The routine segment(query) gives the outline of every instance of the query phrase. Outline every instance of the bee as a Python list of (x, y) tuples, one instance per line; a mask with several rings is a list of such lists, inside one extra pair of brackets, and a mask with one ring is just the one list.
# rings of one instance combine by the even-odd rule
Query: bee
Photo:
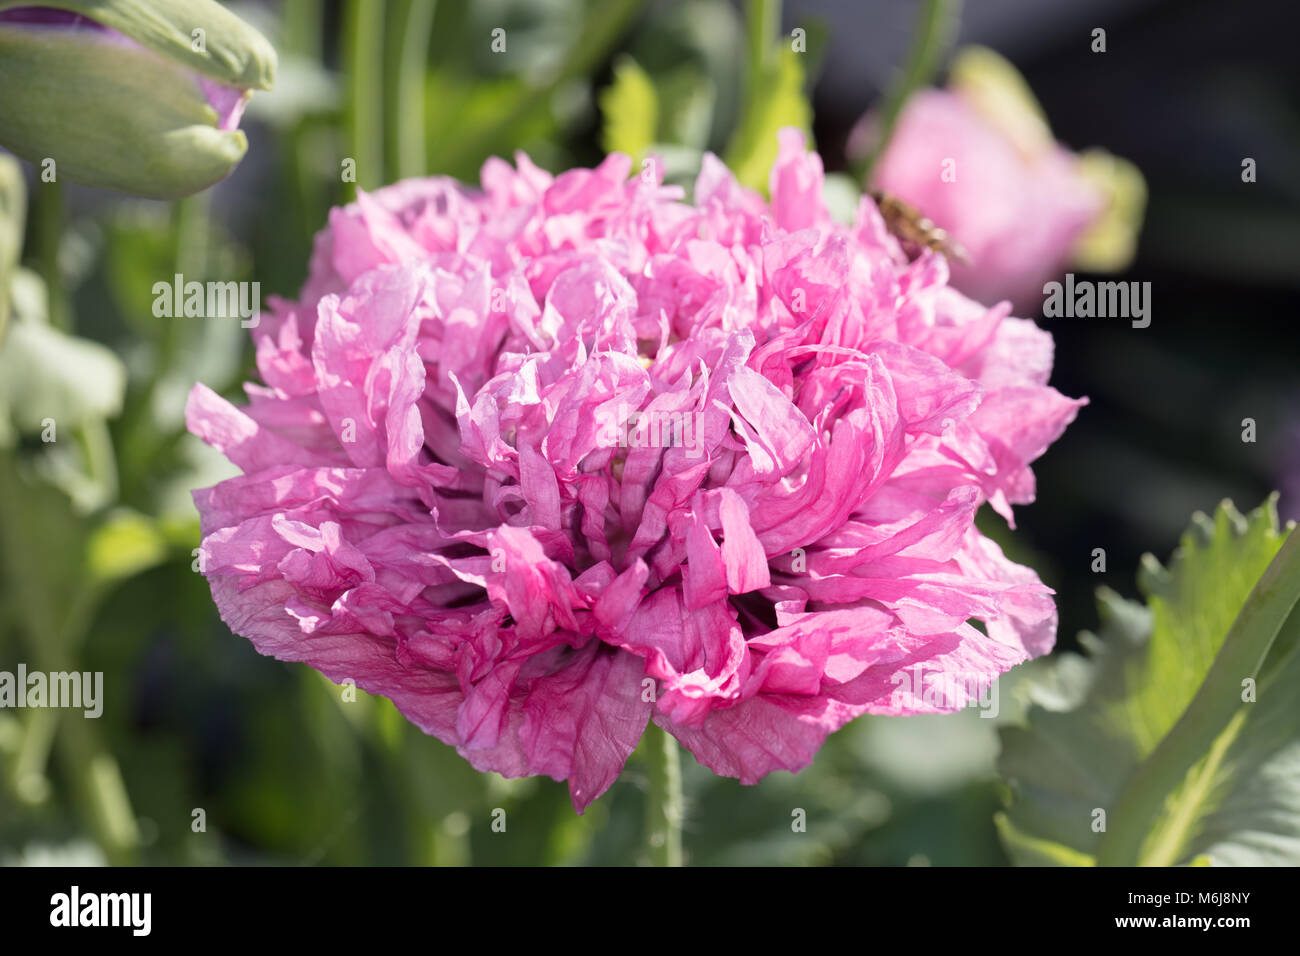
[(877, 190), (870, 190), (869, 194), (876, 203), (890, 233), (902, 243), (906, 251), (914, 249), (927, 248), (963, 265), (971, 264), (963, 248), (942, 229), (938, 227), (917, 209), (896, 196)]

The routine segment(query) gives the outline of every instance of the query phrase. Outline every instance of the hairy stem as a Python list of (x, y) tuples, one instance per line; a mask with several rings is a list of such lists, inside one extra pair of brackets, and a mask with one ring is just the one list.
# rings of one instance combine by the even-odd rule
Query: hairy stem
[(345, 125), (348, 155), (356, 164), (356, 187), (372, 190), (382, 184), (384, 176), (383, 75), (385, 0), (349, 0), (344, 15), (346, 46), (344, 53), (347, 79), (347, 105), (345, 115)]
[(680, 751), (676, 740), (668, 733), (653, 723), (649, 723), (644, 743), (649, 780), (646, 817), (646, 847), (651, 863), (657, 866), (682, 866), (682, 843), (681, 828), (683, 808)]

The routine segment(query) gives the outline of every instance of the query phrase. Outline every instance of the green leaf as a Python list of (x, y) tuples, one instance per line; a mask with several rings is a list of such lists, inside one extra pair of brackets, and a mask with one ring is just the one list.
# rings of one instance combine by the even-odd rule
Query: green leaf
[(726, 154), (727, 164), (742, 185), (766, 193), (769, 174), (778, 152), (778, 130), (788, 126), (798, 127), (807, 134), (811, 127), (811, 108), (804, 91), (805, 74), (801, 56), (790, 49), (788, 45), (781, 45), (775, 59), (776, 67), (763, 82), (763, 87), (753, 91), (740, 125), (734, 134)]
[(1020, 830), (1007, 814), (999, 814), (995, 819), (999, 836), (1008, 853), (1017, 864), (1031, 866), (1095, 866), (1094, 857), (1052, 840), (1033, 836)]
[(20, 467), (12, 454), (0, 456), (0, 569), (5, 572), (0, 578), (6, 604), (19, 611), (25, 625), (35, 633), (44, 654), (58, 651), (57, 638), (65, 629), (79, 593), (86, 591), (83, 556), (89, 530), (87, 521), (76, 512), (65, 495)]
[(614, 66), (614, 83), (601, 92), (599, 100), (603, 120), (602, 145), (606, 152), (623, 152), (639, 162), (651, 144), (655, 142), (658, 126), (658, 99), (652, 79), (629, 57), (622, 57)]
[(1144, 218), (1147, 199), (1146, 182), (1140, 170), (1132, 163), (1100, 149), (1089, 149), (1080, 154), (1077, 161), (1079, 173), (1094, 184), (1105, 198), (1105, 209), (1079, 239), (1073, 251), (1073, 265), (1080, 270), (1102, 272), (1117, 272), (1126, 268), (1135, 255), (1138, 235)]
[(168, 542), (155, 522), (146, 516), (127, 509), (120, 509), (109, 515), (91, 534), (86, 547), (87, 570), (94, 580), (106, 583), (127, 578), (162, 562), (168, 555)]
[[(614, 83), (601, 92), (600, 105), (603, 118), (602, 145), (606, 152), (621, 152), (631, 156), (637, 167), (652, 154), (659, 163), (664, 182), (691, 188), (698, 173), (704, 150), (708, 143), (716, 96), (712, 81), (692, 64), (652, 75), (631, 58), (624, 55), (616, 65)], [(660, 111), (660, 103), (671, 104), (671, 110)]]
[(46, 419), (52, 419), (57, 429), (70, 428), (88, 421), (116, 415), (121, 407), (125, 385), (125, 368), (114, 352), (98, 343), (68, 335), (39, 322), (18, 320), (13, 323), (0, 347), (0, 416), (7, 410), (17, 428), (25, 432), (42, 432)]
[[(0, 606), (14, 609), (14, 619), (24, 640), (24, 655), (35, 669), (45, 671), (79, 670), (77, 652), (103, 591), (85, 573), (84, 557), (89, 525), (59, 490), (24, 473), (12, 455), (0, 455), (0, 591)], [(63, 776), (79, 804), (83, 822), (89, 826), (111, 865), (132, 863), (139, 836), (117, 763), (102, 745), (96, 720), (62, 719), (57, 745)]]
[[(1004, 728), (999, 769), (1013, 796), (998, 823), (1004, 844), (1016, 862), (1039, 865), (1126, 862), (1161, 865), (1192, 864), (1203, 856), (1218, 864), (1300, 863), (1300, 713), (1293, 694), (1300, 681), (1299, 614), (1286, 621), (1300, 588), (1291, 545), (1279, 556), (1284, 540), (1272, 499), (1245, 518), (1225, 501), (1211, 518), (1197, 514), (1168, 568), (1146, 555), (1138, 581), (1146, 607), (1104, 590), (1098, 594), (1102, 636), (1083, 635), (1088, 662), (1068, 654), (1050, 674), (1051, 688), (1041, 685), (1024, 727)], [(1254, 680), (1254, 700), (1242, 689)]]

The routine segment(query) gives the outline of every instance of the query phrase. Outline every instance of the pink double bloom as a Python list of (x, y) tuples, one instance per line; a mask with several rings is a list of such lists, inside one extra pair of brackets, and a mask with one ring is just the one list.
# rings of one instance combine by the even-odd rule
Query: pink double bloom
[[(833, 224), (821, 201), (822, 162), (788, 129), (771, 176), (771, 203), (740, 187), (717, 159), (707, 156), (688, 206), (681, 190), (637, 175), (624, 155), (552, 178), (519, 154), (516, 167), (490, 159), (476, 191), (443, 177), (401, 182), (332, 212), (298, 303), (277, 301), (254, 333), (261, 379), (238, 408), (200, 384), (189, 397), (188, 426), (245, 473), (194, 495), (203, 519), (202, 563), (224, 621), (262, 651), (390, 698), (408, 718), (484, 770), (567, 779), (575, 808), (583, 809), (613, 783), (652, 719), (715, 771), (751, 784), (773, 770), (806, 767), (829, 733), (861, 713), (927, 713), (964, 707), (968, 694), (937, 698), (903, 676), (925, 668), (971, 688), (1052, 647), (1057, 620), (1049, 589), (973, 527), (974, 512), (986, 500), (1003, 515), (1035, 495), (1030, 463), (1063, 431), (1081, 405), (1048, 386), (1052, 339), (1033, 324), (953, 292), (941, 256), (907, 261), (868, 198), (851, 226)], [(627, 415), (690, 424), (688, 441), (610, 441), (629, 434)]]

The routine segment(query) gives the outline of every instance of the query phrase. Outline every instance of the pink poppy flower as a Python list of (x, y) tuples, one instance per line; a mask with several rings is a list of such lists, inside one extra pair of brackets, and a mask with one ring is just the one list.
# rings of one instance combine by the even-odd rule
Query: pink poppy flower
[(441, 177), (397, 183), (331, 212), (298, 303), (278, 301), (253, 331), (261, 379), (240, 408), (198, 384), (188, 403), (188, 426), (245, 472), (194, 495), (202, 518), (202, 566), (224, 621), (263, 652), (390, 698), (408, 718), (483, 770), (566, 779), (579, 812), (611, 785), (652, 719), (715, 771), (752, 784), (773, 770), (806, 767), (828, 734), (857, 715), (951, 712), (1006, 669), (1052, 648), (1057, 621), (1050, 591), (973, 527), (974, 512), (986, 500), (1005, 516), (1035, 493), (1030, 463), (1066, 428), (1080, 404), (1047, 386), (1053, 342), (1032, 323), (978, 305), (948, 287), (945, 260), (929, 254), (909, 263), (867, 199), (852, 226), (835, 225), (821, 203), (822, 164), (795, 130), (783, 131), (768, 203), (739, 186), (717, 158), (706, 157), (689, 206), (681, 189), (638, 175), (625, 155), (553, 177), (519, 154), (516, 166), (489, 159), (477, 190)]

